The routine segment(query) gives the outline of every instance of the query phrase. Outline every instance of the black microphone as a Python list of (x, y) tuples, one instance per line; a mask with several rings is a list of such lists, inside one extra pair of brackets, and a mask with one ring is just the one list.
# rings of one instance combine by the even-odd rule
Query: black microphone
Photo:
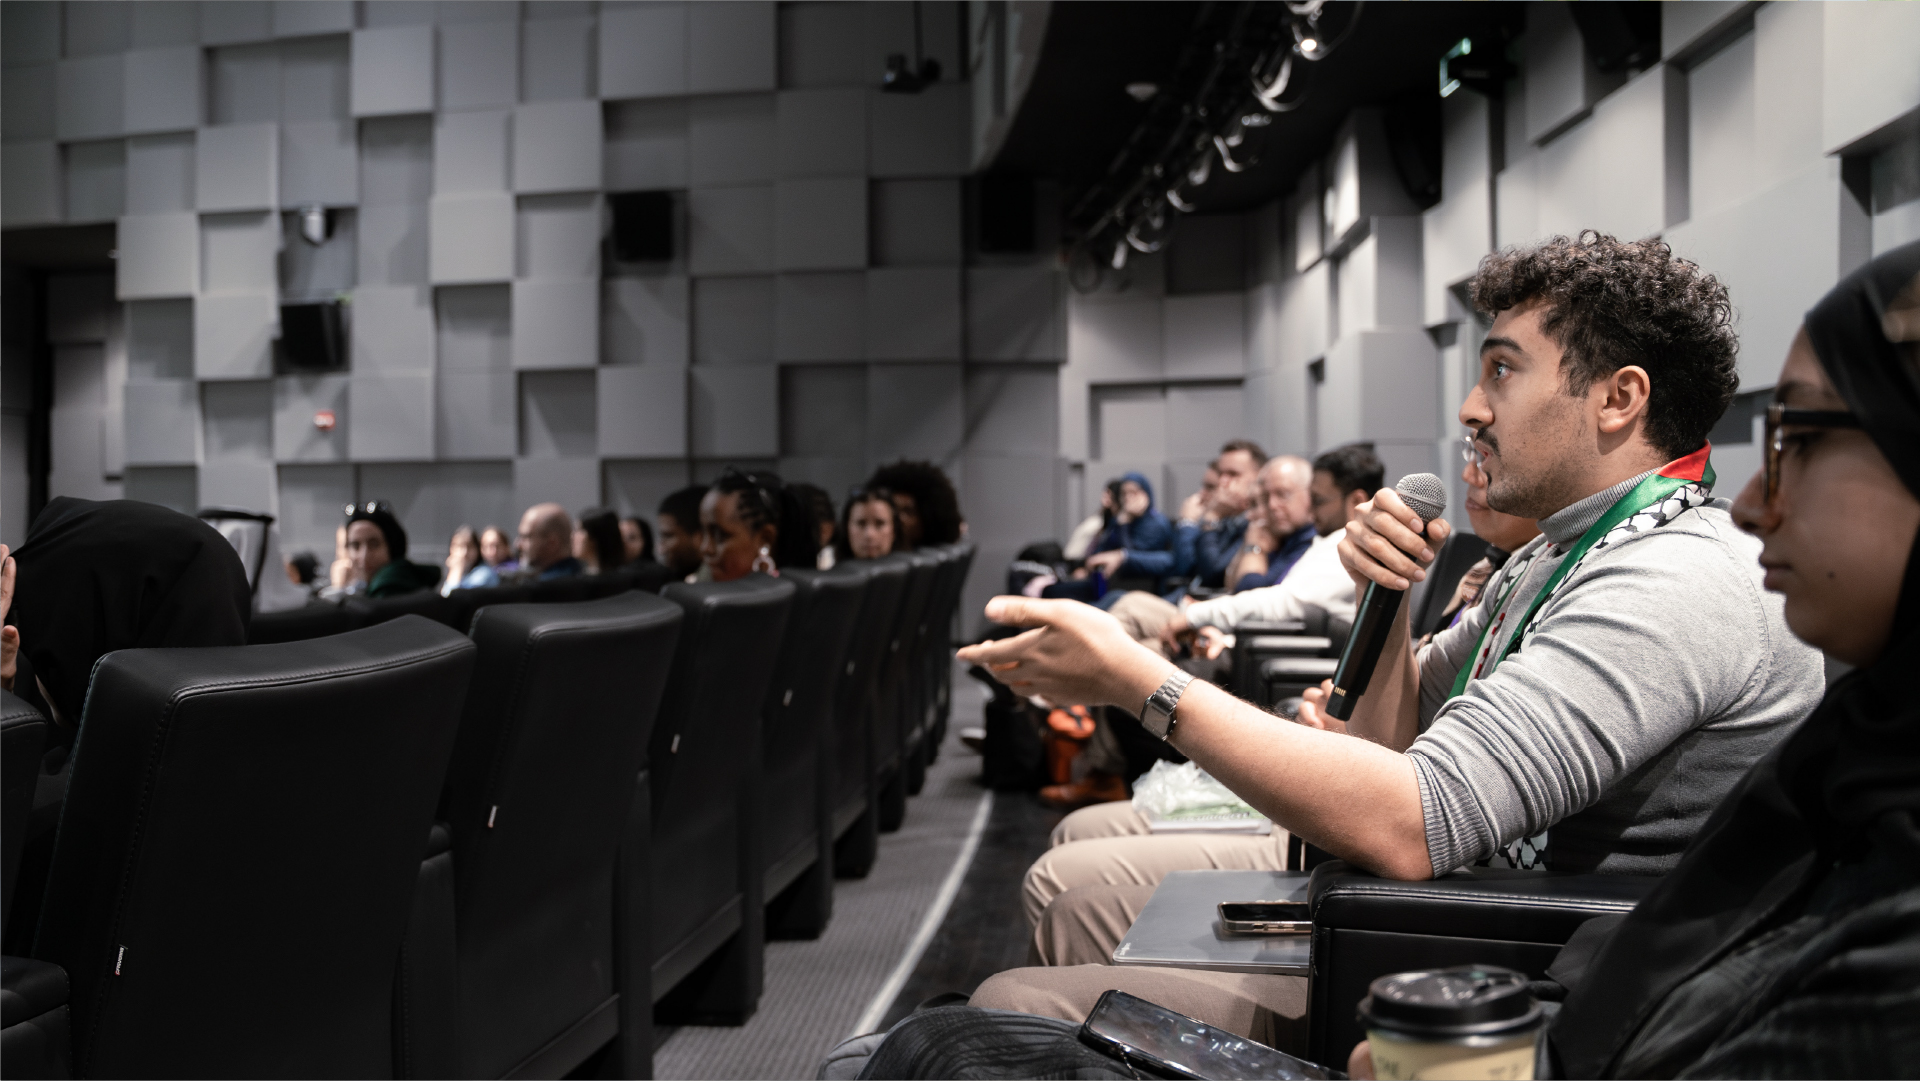
[[(1356, 621), (1345, 647), (1334, 680), (1333, 690), (1323, 708), (1325, 714), (1344, 721), (1352, 715), (1357, 698), (1365, 691), (1385, 644), (1404, 593), (1370, 581), (1366, 589)], [(1446, 490), (1441, 480), (1430, 472), (1404, 476), (1394, 489), (1405, 504), (1421, 517), (1423, 528), (1446, 510)]]

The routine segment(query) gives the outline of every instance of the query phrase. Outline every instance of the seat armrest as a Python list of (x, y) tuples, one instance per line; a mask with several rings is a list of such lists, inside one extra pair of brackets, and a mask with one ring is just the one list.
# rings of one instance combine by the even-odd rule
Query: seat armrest
[(0, 964), (0, 1031), (0, 1073), (9, 1079), (63, 1081), (71, 1076), (71, 1023), (69, 1003), (70, 986), (67, 972), (56, 964), (8, 955)]
[(1300, 635), (1306, 632), (1306, 623), (1301, 620), (1280, 620), (1278, 621), (1249, 621), (1238, 624), (1231, 630), (1236, 637), (1256, 635)]
[(1316, 927), (1561, 944), (1589, 918), (1628, 912), (1661, 880), (1657, 877), (1564, 873), (1468, 867), (1432, 880), (1411, 882), (1383, 879), (1333, 860), (1314, 869), (1308, 896)]
[(68, 1003), (69, 983), (66, 970), (52, 963), (15, 956), (5, 956), (0, 963), (0, 1027), (10, 1027), (60, 1008)]

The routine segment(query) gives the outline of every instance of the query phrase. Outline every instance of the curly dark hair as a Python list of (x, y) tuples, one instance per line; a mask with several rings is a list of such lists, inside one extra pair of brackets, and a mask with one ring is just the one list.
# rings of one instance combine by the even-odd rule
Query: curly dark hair
[(1674, 256), (1669, 246), (1655, 239), (1625, 242), (1588, 229), (1574, 239), (1558, 235), (1530, 248), (1508, 248), (1483, 258), (1469, 286), (1474, 307), (1490, 316), (1535, 300), (1549, 304), (1541, 329), (1564, 348), (1564, 386), (1571, 396), (1583, 395), (1594, 381), (1630, 364), (1647, 370), (1651, 384), (1645, 429), (1649, 442), (1672, 459), (1697, 451), (1738, 390), (1737, 338), (1731, 324), (1732, 312), (1726, 288), (1694, 263)]
[[(878, 468), (867, 483), (868, 487), (886, 488), (913, 499), (920, 520), (921, 534), (918, 544), (922, 547), (955, 543), (961, 538), (962, 517), (955, 489), (943, 471), (929, 462), (903, 460)], [(896, 538), (897, 551), (906, 549), (905, 538)]]
[(852, 490), (842, 508), (833, 541), (837, 562), (845, 562), (858, 558), (851, 549), (850, 526), (852, 512), (857, 506), (867, 503), (877, 503), (886, 506), (896, 545), (900, 544), (900, 525), (897, 511), (893, 503), (893, 494), (889, 489), (870, 486), (862, 486)]

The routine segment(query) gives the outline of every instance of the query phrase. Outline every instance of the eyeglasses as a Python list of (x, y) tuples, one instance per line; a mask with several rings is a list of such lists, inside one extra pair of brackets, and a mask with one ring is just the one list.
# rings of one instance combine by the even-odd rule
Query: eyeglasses
[(350, 518), (357, 513), (373, 514), (380, 513), (392, 514), (392, 508), (390, 502), (383, 500), (371, 500), (358, 504), (350, 502), (344, 506), (344, 515)]
[(1769, 405), (1766, 411), (1764, 425), (1764, 463), (1766, 494), (1767, 501), (1771, 503), (1777, 497), (1781, 476), (1781, 455), (1784, 445), (1782, 426), (1789, 425), (1824, 428), (1859, 429), (1863, 427), (1862, 422), (1850, 412), (1791, 409), (1780, 401)]

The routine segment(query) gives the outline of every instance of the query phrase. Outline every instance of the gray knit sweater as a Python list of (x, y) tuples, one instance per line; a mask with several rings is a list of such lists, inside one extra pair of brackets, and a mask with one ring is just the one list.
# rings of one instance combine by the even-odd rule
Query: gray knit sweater
[(1448, 697), (1460, 667), (1471, 662), (1482, 628), (1493, 618), (1510, 574), (1525, 574), (1506, 602), (1505, 639), (1576, 540), (1643, 477), (1635, 477), (1541, 520), (1542, 535), (1518, 551), (1484, 589), (1479, 603), (1419, 653), (1422, 733), (1409, 750), (1420, 785), (1429, 855), (1436, 875), (1481, 860), (1516, 840), (1548, 831), (1547, 865), (1550, 869), (1648, 875), (1666, 873), (1727, 790), (1819, 702), (1824, 690), (1822, 656), (1788, 632), (1781, 599), (1762, 590), (1758, 540), (1735, 528), (1725, 499), (1716, 499), (1589, 556), (1544, 607), (1534, 633), (1487, 677), (1472, 681), (1459, 698)]

